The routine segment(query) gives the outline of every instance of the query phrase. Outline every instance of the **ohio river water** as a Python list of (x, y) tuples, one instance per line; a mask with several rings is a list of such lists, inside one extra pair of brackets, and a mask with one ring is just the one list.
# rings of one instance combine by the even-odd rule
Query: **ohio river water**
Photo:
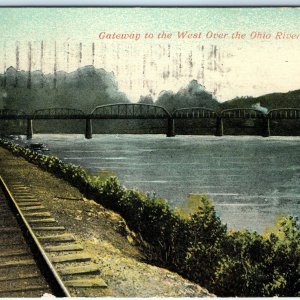
[(102, 169), (110, 170), (119, 177), (122, 184), (130, 188), (137, 188), (145, 192), (155, 193), (159, 196), (167, 199), (171, 207), (178, 206), (186, 201), (188, 194), (208, 194), (212, 199), (218, 214), (228, 227), (237, 229), (244, 228), (261, 232), (268, 226), (273, 225), (276, 215), (285, 214), (300, 216), (300, 137), (272, 137), (268, 138), (244, 136), (239, 137), (226, 136), (222, 137), (206, 136), (177, 136), (173, 138), (167, 138), (162, 135), (94, 135), (92, 140), (85, 140), (83, 135), (35, 135), (32, 142), (42, 142), (47, 144), (53, 154), (66, 161), (81, 165), (96, 175)]

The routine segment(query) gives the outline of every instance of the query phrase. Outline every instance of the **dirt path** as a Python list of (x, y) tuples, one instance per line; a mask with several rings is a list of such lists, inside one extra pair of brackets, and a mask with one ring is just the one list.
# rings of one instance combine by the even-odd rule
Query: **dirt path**
[(31, 189), (32, 193), (36, 196), (61, 224), (81, 242), (97, 263), (101, 271), (101, 276), (109, 287), (104, 295), (115, 297), (208, 297), (213, 296), (198, 285), (184, 279), (180, 276), (165, 269), (153, 266), (142, 262), (142, 254), (135, 245), (131, 236), (125, 233), (126, 223), (119, 215), (90, 200), (84, 198), (78, 190), (61, 180), (18, 157), (15, 157), (6, 150), (0, 148), (0, 174), (4, 179), (8, 176), (16, 178)]

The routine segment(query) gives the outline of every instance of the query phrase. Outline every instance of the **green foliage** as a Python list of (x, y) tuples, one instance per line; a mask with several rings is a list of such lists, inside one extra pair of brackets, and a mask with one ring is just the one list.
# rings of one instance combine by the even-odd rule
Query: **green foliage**
[(219, 108), (219, 102), (213, 97), (211, 93), (205, 90), (205, 87), (198, 83), (197, 80), (191, 80), (187, 86), (181, 89), (175, 93), (171, 91), (163, 91), (159, 94), (158, 98), (155, 103), (156, 105), (161, 106), (168, 110), (171, 114), (175, 110), (180, 108), (191, 107), (204, 107), (208, 108), (215, 109)]
[(196, 212), (198, 209), (200, 207), (209, 200), (208, 195), (200, 194), (189, 194), (187, 200), (183, 205), (176, 207), (174, 211), (181, 217), (186, 219), (190, 219), (192, 214)]
[[(129, 103), (129, 100), (124, 93), (119, 91), (113, 73), (108, 72), (103, 69), (98, 69), (91, 66), (84, 66), (71, 73), (63, 72), (58, 72), (56, 79), (56, 88), (53, 88), (53, 74), (44, 74), (40, 72), (33, 72), (32, 76), (32, 88), (28, 89), (27, 84), (28, 72), (20, 71), (12, 67), (8, 68), (5, 73), (6, 83), (5, 93), (8, 94), (3, 100), (5, 108), (21, 110), (32, 114), (34, 110), (43, 108), (64, 107), (71, 107), (82, 110), (86, 112), (91, 112), (96, 106), (111, 103)], [(0, 77), (0, 85), (3, 86)], [(18, 78), (17, 86), (15, 78)]]
[(300, 228), (297, 218), (283, 216), (277, 219), (274, 227), (270, 228), (262, 235), (245, 230), (239, 231), (228, 231), (217, 215), (210, 199), (204, 195), (190, 195), (186, 205), (173, 211), (164, 200), (156, 197), (150, 197), (136, 190), (129, 190), (122, 186), (116, 177), (91, 176), (81, 167), (66, 163), (55, 157), (43, 155), (0, 139), (0, 145), (8, 149), (15, 155), (20, 156), (76, 186), (85, 195), (94, 199), (103, 205), (120, 213), (125, 219), (130, 227), (140, 236), (149, 260), (158, 265), (167, 267), (204, 286), (219, 296), (300, 296)]
[(269, 110), (272, 109), (288, 107), (295, 108), (300, 108), (300, 90), (293, 90), (295, 91), (290, 91), (286, 93), (273, 93), (256, 97), (247, 96), (245, 97), (237, 97), (231, 100), (222, 103), (221, 106), (222, 109), (238, 107), (250, 107), (254, 104), (259, 102), (263, 107), (267, 107)]
[(186, 251), (186, 256), (183, 264), (186, 268), (187, 277), (197, 282), (199, 282), (211, 290), (214, 290), (213, 281), (214, 274), (218, 265), (218, 261), (221, 259), (223, 250), (222, 245), (225, 238), (226, 230), (226, 226), (223, 225), (217, 216), (211, 202), (207, 197), (203, 197), (196, 212), (192, 214), (188, 223), (188, 227), (186, 240), (187, 244)]
[(116, 175), (112, 170), (108, 169), (100, 169), (97, 174), (96, 178), (95, 179), (97, 180), (104, 181), (108, 179), (110, 177), (115, 177)]

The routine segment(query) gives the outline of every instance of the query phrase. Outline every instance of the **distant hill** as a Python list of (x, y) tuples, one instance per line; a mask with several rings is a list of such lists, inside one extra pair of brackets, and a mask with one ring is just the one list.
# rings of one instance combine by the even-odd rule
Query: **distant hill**
[(246, 108), (251, 106), (256, 103), (260, 103), (260, 105), (269, 109), (284, 108), (300, 108), (300, 90), (296, 90), (294, 91), (290, 91), (286, 93), (272, 93), (257, 97), (242, 97), (227, 101), (221, 104), (221, 108), (224, 109), (238, 107), (244, 107)]

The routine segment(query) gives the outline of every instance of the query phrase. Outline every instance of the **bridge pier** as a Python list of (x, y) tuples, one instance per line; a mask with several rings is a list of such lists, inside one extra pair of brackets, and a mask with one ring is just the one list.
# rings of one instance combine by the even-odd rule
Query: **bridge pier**
[(27, 131), (26, 133), (28, 141), (30, 139), (32, 139), (33, 135), (33, 120), (31, 119), (27, 119)]
[(266, 124), (267, 122), (266, 127), (266, 136), (265, 134), (266, 137), (271, 135), (271, 134), (270, 119), (268, 118), (267, 117)]
[(263, 137), (269, 137), (271, 135), (270, 124), (270, 120), (267, 116), (265, 119), (264, 128)]
[(86, 125), (85, 138), (87, 139), (91, 139), (92, 137), (92, 120), (88, 118), (87, 120), (86, 118)]
[(216, 123), (216, 131), (215, 135), (218, 136), (223, 136), (223, 120), (221, 116), (217, 116)]
[(167, 123), (167, 132), (166, 136), (169, 137), (174, 137), (175, 135), (175, 120), (172, 118), (168, 118)]

